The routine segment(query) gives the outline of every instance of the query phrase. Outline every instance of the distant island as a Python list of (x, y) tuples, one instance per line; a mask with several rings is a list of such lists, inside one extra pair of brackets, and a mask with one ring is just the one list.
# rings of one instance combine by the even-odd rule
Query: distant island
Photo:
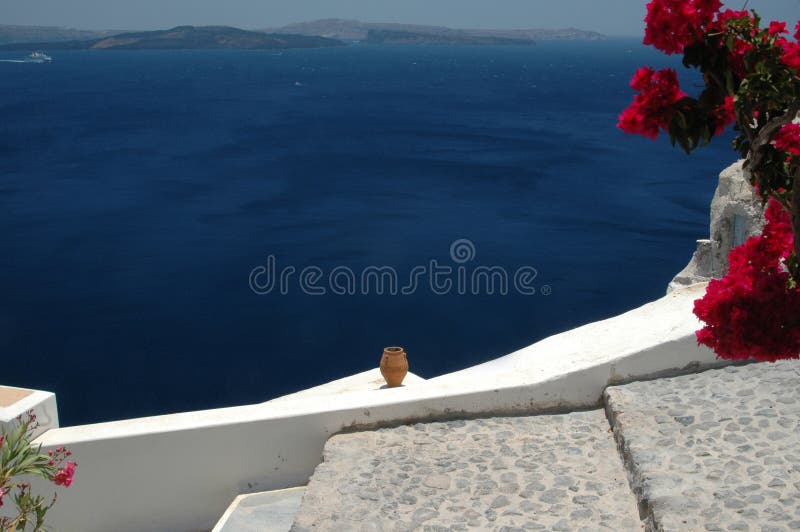
[[(438, 26), (386, 23), (371, 23), (355, 20), (333, 19), (325, 19), (316, 21), (292, 24), (282, 27), (262, 30), (274, 33), (282, 33), (319, 36), (348, 41), (369, 41), (370, 32), (375, 32), (374, 35), (386, 35), (382, 32), (408, 33), (423, 36), (433, 42), (436, 38), (447, 37), (452, 39), (453, 44), (473, 44), (466, 37), (487, 37), (520, 41), (577, 40), (581, 39), (592, 40), (600, 40), (608, 38), (600, 33), (571, 28), (561, 29), (524, 29), (508, 30), (486, 29), (456, 29)], [(495, 44), (508, 44), (508, 42), (500, 40)]]
[(420, 45), (534, 45), (536, 41), (524, 39), (513, 39), (501, 37), (485, 36), (477, 36), (462, 34), (434, 34), (403, 31), (377, 30), (369, 30), (364, 42), (368, 44)]
[(295, 24), (273, 29), (247, 30), (224, 26), (181, 26), (166, 30), (121, 32), (108, 30), (96, 31), (40, 26), (20, 26), (0, 25), (0, 50), (175, 50), (198, 49), (239, 49), (250, 50), (333, 47), (355, 42), (371, 45), (531, 45), (537, 41), (560, 40), (599, 40), (607, 38), (596, 32), (573, 29), (529, 29), (507, 30), (477, 29), (457, 29), (435, 26), (362, 22), (354, 20), (327, 19)]
[(222, 26), (180, 26), (167, 30), (122, 33), (92, 39), (36, 42), (18, 42), (0, 45), (0, 50), (27, 50), (32, 48), (51, 50), (171, 50), (204, 49), (232, 49), (255, 50), (332, 47), (345, 45), (342, 41), (318, 36), (283, 34), (273, 34)]
[(34, 26), (4, 25), (0, 24), (0, 44), (26, 43), (45, 42), (53, 42), (87, 40), (105, 37), (123, 32), (120, 30), (82, 30), (67, 28), (48, 26)]

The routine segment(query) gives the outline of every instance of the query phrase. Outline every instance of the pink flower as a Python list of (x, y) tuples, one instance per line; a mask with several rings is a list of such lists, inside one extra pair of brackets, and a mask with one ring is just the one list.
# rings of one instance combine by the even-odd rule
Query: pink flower
[(53, 482), (57, 485), (62, 485), (68, 488), (72, 483), (77, 463), (67, 461), (65, 466), (56, 473), (53, 478)]
[(800, 312), (800, 290), (788, 287), (789, 275), (783, 264), (793, 251), (793, 236), (789, 215), (777, 201), (771, 200), (766, 211), (767, 223), (761, 236), (748, 239), (745, 243), (731, 251), (729, 272), (724, 278), (710, 281), (704, 297), (695, 302), (694, 313), (707, 325), (696, 333), (698, 343), (712, 348), (721, 358), (771, 360), (797, 357), (800, 352), (800, 329), (791, 319)]
[(717, 14), (716, 20), (712, 26), (713, 26), (714, 31), (723, 31), (729, 22), (735, 20), (747, 19), (754, 23), (754, 20), (748, 11), (744, 10), (735, 10), (727, 9)]
[(634, 89), (639, 90), (641, 94), (636, 95), (633, 102), (619, 117), (618, 127), (627, 133), (640, 134), (656, 140), (660, 129), (667, 130), (675, 110), (675, 103), (687, 95), (680, 90), (677, 74), (674, 70), (668, 69), (657, 71), (647, 67), (643, 67), (636, 72), (631, 81), (631, 85)]
[(682, 53), (685, 47), (702, 39), (701, 35), (712, 23), (715, 15), (722, 6), (721, 0), (653, 0), (647, 4), (646, 26), (645, 31), (644, 44), (651, 45), (667, 54)]
[(654, 70), (648, 67), (642, 67), (637, 70), (632, 78), (630, 82), (630, 87), (635, 90), (639, 91), (643, 91), (649, 86), (654, 74), (655, 74)]
[(781, 21), (771, 21), (769, 25), (768, 31), (769, 35), (777, 35), (787, 33), (786, 23)]
[(726, 96), (724, 99), (723, 104), (715, 108), (712, 113), (716, 122), (714, 134), (718, 135), (722, 133), (728, 125), (732, 124), (735, 120), (735, 102), (733, 96)]
[(781, 56), (781, 61), (788, 67), (800, 73), (800, 43), (790, 41), (782, 37), (776, 40), (775, 43), (782, 51)]
[(9, 492), (8, 488), (0, 488), (0, 507), (4, 506), (3, 505), (3, 500), (4, 496)]
[(793, 156), (800, 157), (800, 124), (790, 123), (783, 126), (775, 135), (772, 140), (772, 142), (777, 149), (787, 152)]

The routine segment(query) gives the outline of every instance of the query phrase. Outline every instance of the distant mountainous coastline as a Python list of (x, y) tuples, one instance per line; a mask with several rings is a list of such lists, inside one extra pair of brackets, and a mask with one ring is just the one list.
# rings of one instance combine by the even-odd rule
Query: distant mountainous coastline
[(121, 32), (107, 30), (93, 31), (41, 26), (20, 26), (0, 25), (0, 50), (79, 50), (94, 49), (117, 50), (170, 49), (274, 49), (311, 48), (339, 46), (349, 42), (360, 42), (365, 44), (446, 45), (531, 45), (537, 41), (558, 40), (599, 40), (607, 38), (599, 33), (569, 28), (552, 30), (542, 29), (499, 30), (483, 29), (457, 29), (435, 26), (360, 22), (354, 20), (326, 19), (255, 31), (223, 26), (181, 26), (166, 30)]
[(316, 36), (283, 34), (272, 34), (222, 26), (180, 26), (173, 29), (141, 32), (132, 32), (81, 40), (54, 41), (50, 39), (42, 42), (19, 42), (0, 45), (0, 50), (27, 50), (33, 48), (51, 50), (86, 50), (91, 49), (114, 50), (161, 50), (208, 49), (242, 49), (251, 50), (330, 47), (344, 45), (343, 41)]
[(122, 33), (122, 30), (79, 30), (75, 29), (49, 26), (34, 26), (4, 25), (0, 24), (0, 44), (26, 43), (37, 42), (56, 42), (86, 40), (101, 38), (116, 34)]
[(420, 45), (449, 45), (453, 46), (460, 45), (534, 45), (536, 41), (524, 39), (513, 39), (501, 37), (448, 34), (432, 34), (403, 31), (377, 30), (369, 30), (364, 42), (368, 44)]
[(466, 37), (489, 37), (499, 39), (510, 39), (516, 41), (575, 40), (579, 39), (598, 40), (606, 39), (606, 36), (596, 32), (571, 28), (563, 29), (529, 29), (507, 30), (479, 29), (455, 29), (447, 27), (390, 23), (370, 23), (354, 20), (332, 19), (325, 19), (316, 21), (291, 24), (283, 27), (263, 30), (273, 33), (284, 33), (319, 36), (348, 41), (368, 41), (370, 32), (380, 35), (388, 32), (407, 33), (428, 36), (429, 39), (447, 37), (453, 40), (471, 44)]

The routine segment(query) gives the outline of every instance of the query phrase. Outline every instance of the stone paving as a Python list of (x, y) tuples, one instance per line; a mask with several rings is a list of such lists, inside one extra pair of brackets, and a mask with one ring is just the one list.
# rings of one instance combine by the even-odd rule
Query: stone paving
[(800, 529), (800, 363), (794, 362), (764, 363), (713, 370), (698, 374), (608, 388), (605, 395), (607, 408), (617, 437), (621, 442), (633, 487), (640, 499), (648, 525), (658, 530), (749, 530), (772, 531)]
[(609, 387), (604, 394), (606, 409), (565, 414), (428, 423), (335, 436), (326, 443), (324, 459), (311, 479), (291, 529), (295, 531), (490, 530), (509, 532), (521, 530), (710, 531), (727, 530), (766, 531), (800, 530), (800, 361), (730, 367), (690, 375)]
[(597, 410), (558, 415), (499, 418), (430, 423), (335, 436), (325, 445), (324, 462), (318, 466), (310, 482), (292, 530), (378, 531), (383, 530), (495, 530), (507, 532), (522, 530), (611, 530), (615, 531), (642, 530), (642, 524), (605, 413)]

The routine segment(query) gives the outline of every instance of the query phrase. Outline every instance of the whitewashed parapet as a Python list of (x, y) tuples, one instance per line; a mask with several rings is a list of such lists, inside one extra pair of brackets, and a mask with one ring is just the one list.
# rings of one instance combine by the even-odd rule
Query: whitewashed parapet
[(332, 434), (359, 427), (394, 425), (423, 420), (563, 410), (599, 405), (604, 388), (609, 384), (695, 370), (718, 364), (712, 351), (698, 346), (693, 332), (700, 326), (691, 311), (694, 300), (704, 292), (704, 285), (678, 290), (659, 300), (616, 317), (553, 336), (507, 356), (468, 369), (401, 388), (363, 390), (267, 402), (262, 404), (49, 430), (36, 441), (47, 447), (68, 445), (79, 465), (73, 486), (59, 495), (59, 503), (48, 516), (57, 530), (106, 531), (182, 531), (209, 530), (238, 494), (304, 485), (321, 460), (324, 443)]
[(17, 423), (17, 418), (32, 412), (36, 415), (38, 424), (34, 431), (34, 436), (38, 436), (50, 429), (57, 428), (59, 424), (57, 406), (55, 394), (50, 392), (5, 386), (0, 386), (0, 427), (6, 428)]

